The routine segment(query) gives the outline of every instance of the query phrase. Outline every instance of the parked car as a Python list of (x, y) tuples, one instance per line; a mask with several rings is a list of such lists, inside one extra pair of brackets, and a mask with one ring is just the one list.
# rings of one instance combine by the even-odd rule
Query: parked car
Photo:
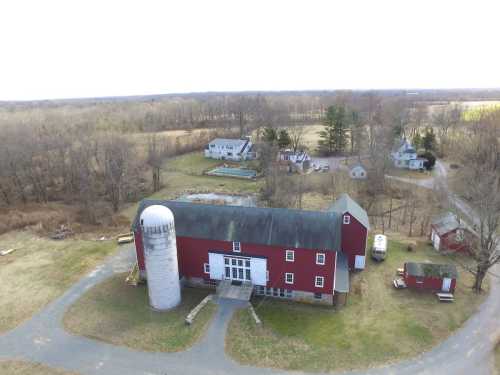
[(376, 234), (374, 237), (374, 242), (371, 250), (371, 254), (372, 258), (378, 261), (381, 261), (385, 259), (387, 255), (387, 238), (385, 235), (381, 234)]

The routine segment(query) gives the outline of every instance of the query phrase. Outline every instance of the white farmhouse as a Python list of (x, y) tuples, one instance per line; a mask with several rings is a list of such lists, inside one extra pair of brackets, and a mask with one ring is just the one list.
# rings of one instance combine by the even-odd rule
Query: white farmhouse
[(224, 160), (238, 161), (256, 159), (256, 153), (252, 149), (253, 145), (249, 138), (245, 139), (232, 139), (216, 138), (209, 143), (205, 148), (205, 157), (210, 158)]
[(366, 179), (367, 177), (367, 172), (365, 168), (360, 164), (356, 164), (349, 169), (349, 175), (351, 179)]
[(391, 158), (393, 159), (395, 167), (413, 170), (419, 170), (424, 168), (424, 163), (426, 159), (418, 157), (416, 151), (408, 140), (402, 139), (401, 141), (394, 150), (391, 154)]

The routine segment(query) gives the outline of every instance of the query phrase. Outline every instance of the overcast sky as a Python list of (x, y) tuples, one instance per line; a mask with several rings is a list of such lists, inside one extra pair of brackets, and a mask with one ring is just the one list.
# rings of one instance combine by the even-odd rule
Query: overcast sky
[(146, 1), (76, 0), (0, 0), (0, 100), (15, 100), (107, 96), (210, 91), (400, 88), (429, 88), (500, 87), (500, 1), (396, 0), (293, 1), (265, 0)]

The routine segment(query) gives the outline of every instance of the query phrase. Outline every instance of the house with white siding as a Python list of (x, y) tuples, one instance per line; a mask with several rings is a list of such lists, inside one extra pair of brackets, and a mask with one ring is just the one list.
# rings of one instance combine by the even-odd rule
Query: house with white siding
[(249, 138), (235, 139), (216, 138), (209, 143), (205, 148), (204, 153), (205, 157), (215, 159), (236, 161), (251, 160), (256, 158), (256, 154), (253, 149), (253, 145)]
[(391, 154), (391, 157), (394, 163), (394, 166), (398, 168), (414, 170), (419, 170), (424, 169), (424, 164), (427, 159), (418, 157), (417, 153), (415, 149), (407, 139), (403, 138), (397, 145)]

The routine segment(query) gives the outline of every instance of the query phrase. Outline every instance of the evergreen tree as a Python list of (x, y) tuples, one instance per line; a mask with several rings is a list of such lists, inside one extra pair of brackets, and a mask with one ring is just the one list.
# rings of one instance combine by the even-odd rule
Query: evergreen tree
[(281, 149), (288, 147), (291, 143), (291, 138), (286, 129), (283, 129), (279, 131), (278, 140), (277, 138), (278, 145), (280, 148)]
[(270, 143), (272, 145), (277, 139), (278, 138), (276, 130), (274, 128), (266, 127), (264, 129), (262, 138), (264, 142)]
[(422, 137), (418, 131), (413, 138), (412, 141), (414, 148), (417, 150), (422, 147)]
[(331, 155), (336, 153), (344, 152), (347, 141), (347, 137), (348, 125), (346, 120), (345, 107), (341, 105), (335, 105), (328, 108), (324, 124), (325, 126), (324, 130), (319, 132), (320, 139), (318, 143), (320, 152), (327, 155)]
[(436, 138), (434, 132), (432, 128), (427, 128), (425, 133), (422, 139), (422, 146), (424, 147), (425, 151), (431, 151), (435, 150), (436, 144)]

